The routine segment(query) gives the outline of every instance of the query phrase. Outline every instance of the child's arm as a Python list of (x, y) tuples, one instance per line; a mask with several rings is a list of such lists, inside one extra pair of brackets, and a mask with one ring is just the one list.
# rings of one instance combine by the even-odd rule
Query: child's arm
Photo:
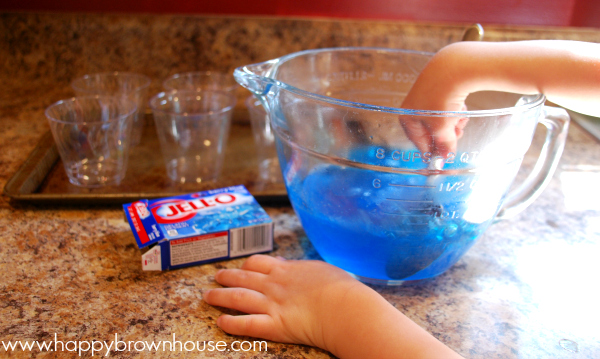
[(251, 315), (236, 316), (224, 315), (218, 318), (217, 325), (228, 333), (261, 338), (281, 342), (303, 344), (320, 347), (341, 358), (459, 358), (460, 356), (444, 345), (401, 313), (376, 292), (358, 281), (341, 269), (320, 261), (305, 261), (285, 260), (257, 254), (249, 258), (240, 269), (228, 269), (219, 271), (215, 276), (216, 281), (227, 287), (203, 292), (203, 299), (210, 304), (235, 309)]
[[(532, 94), (543, 93), (551, 101), (578, 112), (600, 117), (600, 44), (572, 41), (548, 40), (514, 42), (459, 42), (446, 46), (433, 57), (419, 76), (403, 103), (402, 108), (444, 111), (461, 111), (464, 107), (464, 102), (469, 93), (487, 90)], [(466, 122), (455, 118), (433, 117), (417, 121), (410, 120), (401, 122), (408, 135), (422, 152), (434, 151), (447, 152), (454, 148)], [(431, 136), (435, 136), (436, 144), (432, 143)]]
[[(373, 290), (354, 279), (344, 271), (325, 263), (316, 261), (286, 261), (266, 256), (253, 256), (244, 263), (242, 269), (230, 269), (219, 271), (215, 277), (218, 282), (227, 287), (206, 291), (203, 296), (207, 303), (234, 309), (251, 314), (242, 316), (221, 316), (216, 323), (226, 332), (285, 342), (312, 345), (325, 349), (342, 358), (452, 358), (458, 355), (438, 341), (398, 311)], [(403, 108), (445, 111), (461, 111), (468, 93), (485, 90), (494, 90), (528, 94), (543, 93), (551, 100), (580, 112), (599, 115), (600, 108), (600, 45), (566, 41), (530, 41), (507, 43), (464, 42), (449, 45), (433, 57), (419, 77), (404, 102)], [(466, 121), (459, 118), (432, 117), (415, 120), (404, 120), (402, 124), (410, 138), (423, 152), (450, 151), (455, 147)], [(436, 143), (430, 142), (433, 135)]]

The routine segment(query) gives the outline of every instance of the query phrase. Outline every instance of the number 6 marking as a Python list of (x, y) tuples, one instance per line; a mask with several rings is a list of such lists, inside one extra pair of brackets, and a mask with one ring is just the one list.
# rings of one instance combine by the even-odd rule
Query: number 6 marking
[(381, 180), (379, 179), (374, 179), (373, 182), (373, 187), (376, 188), (380, 188), (381, 186)]

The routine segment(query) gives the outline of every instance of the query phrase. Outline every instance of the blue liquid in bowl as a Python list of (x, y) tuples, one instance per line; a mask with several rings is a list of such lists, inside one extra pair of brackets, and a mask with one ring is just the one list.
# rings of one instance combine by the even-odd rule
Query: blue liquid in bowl
[(474, 206), (482, 201), (470, 201), (478, 176), (471, 172), (454, 171), (452, 175), (425, 176), (408, 171), (404, 173), (379, 172), (363, 168), (322, 163), (314, 166), (305, 177), (296, 174), (289, 176), (287, 182), (290, 199), (308, 237), (318, 252), (326, 261), (355, 275), (366, 282), (391, 284), (437, 276), (447, 270), (468, 250), (491, 223), (509, 184), (495, 188), (502, 193), (490, 196), (495, 209), (485, 220), (471, 222), (463, 218), (468, 209), (472, 212), (478, 210)]

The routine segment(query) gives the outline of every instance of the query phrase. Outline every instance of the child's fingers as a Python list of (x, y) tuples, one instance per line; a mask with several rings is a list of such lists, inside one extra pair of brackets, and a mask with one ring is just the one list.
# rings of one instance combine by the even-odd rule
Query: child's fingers
[(281, 260), (270, 256), (264, 255), (253, 255), (246, 260), (243, 264), (241, 268), (247, 270), (261, 273), (266, 274), (270, 273), (274, 266), (281, 263)]
[(243, 288), (218, 288), (205, 291), (202, 296), (204, 301), (209, 304), (237, 310), (245, 313), (258, 314), (263, 314), (267, 312), (268, 306), (268, 300), (263, 294), (255, 291)]
[(400, 123), (404, 130), (407, 136), (423, 154), (430, 151), (430, 143), (431, 141), (428, 133), (425, 127), (421, 121), (417, 119), (410, 117), (406, 117), (400, 116)]
[(279, 341), (286, 341), (280, 337), (281, 335), (275, 327), (274, 321), (269, 315), (263, 314), (257, 315), (241, 315), (237, 316), (225, 315), (220, 316), (217, 321), (217, 325), (226, 332), (233, 335), (247, 336)]
[(263, 284), (266, 278), (266, 275), (258, 272), (240, 269), (226, 269), (218, 271), (215, 275), (215, 280), (220, 284), (227, 287), (238, 287), (245, 288), (261, 292), (263, 291)]
[(464, 129), (466, 126), (469, 120), (469, 118), (461, 118), (457, 124), (455, 128), (455, 131), (457, 139), (462, 137), (463, 133), (464, 133)]
[(441, 117), (405, 118), (401, 117), (400, 122), (407, 136), (416, 146), (422, 152), (430, 152), (435, 155), (446, 157), (449, 152), (455, 152), (457, 143), (457, 138), (462, 136), (462, 130), (466, 124), (465, 120), (457, 118)]

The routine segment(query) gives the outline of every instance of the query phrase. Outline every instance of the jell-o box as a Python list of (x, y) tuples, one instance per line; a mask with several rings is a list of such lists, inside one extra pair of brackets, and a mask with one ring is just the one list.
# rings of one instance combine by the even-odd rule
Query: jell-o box
[(273, 249), (273, 221), (245, 187), (240, 185), (230, 187), (153, 200), (141, 200), (123, 205), (126, 216), (139, 247), (142, 251), (142, 270), (157, 271), (175, 269), (270, 251)]

